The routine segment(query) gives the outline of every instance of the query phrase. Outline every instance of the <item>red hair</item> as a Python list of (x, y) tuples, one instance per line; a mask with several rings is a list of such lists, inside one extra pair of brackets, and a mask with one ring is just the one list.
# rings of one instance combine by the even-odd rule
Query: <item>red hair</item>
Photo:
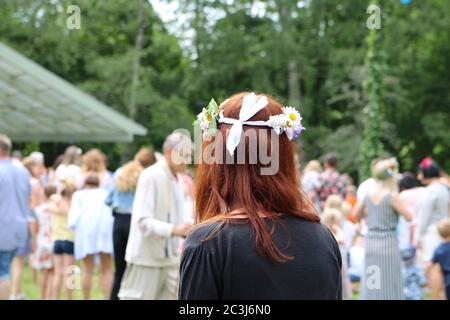
[[(245, 164), (237, 164), (237, 152), (234, 153), (234, 163), (217, 163), (207, 164), (202, 160), (197, 168), (195, 197), (197, 211), (196, 222), (201, 224), (216, 221), (238, 223), (243, 221), (249, 223), (254, 235), (256, 248), (259, 253), (277, 262), (282, 262), (293, 259), (278, 248), (272, 239), (276, 220), (280, 213), (316, 222), (321, 220), (301, 190), (298, 182), (295, 161), (295, 145), (284, 133), (279, 136), (279, 169), (274, 175), (261, 175), (260, 169), (268, 166), (260, 163), (259, 155), (255, 164), (249, 163), (249, 143), (244, 144)], [(243, 92), (233, 96), (221, 105), (225, 117), (238, 119), (243, 99), (247, 92)], [(269, 104), (252, 117), (249, 121), (268, 120), (271, 115), (277, 115), (282, 113), (282, 105), (270, 96), (266, 95)], [(212, 139), (203, 141), (202, 150), (213, 143), (225, 142), (227, 133), (231, 125), (220, 122), (217, 127), (218, 131)], [(259, 143), (260, 135), (266, 136), (267, 141), (271, 142), (271, 135), (276, 133), (269, 127), (243, 125), (244, 134), (250, 128), (256, 130), (256, 136)], [(213, 154), (212, 157), (225, 159), (226, 143), (222, 143), (222, 149), (217, 149), (222, 155)], [(245, 219), (238, 219), (231, 211), (241, 209), (245, 214)], [(271, 144), (267, 143), (267, 155), (271, 156)], [(268, 228), (265, 222), (268, 218), (272, 223), (272, 228)], [(216, 139), (218, 135), (222, 135), (222, 139)], [(262, 147), (258, 143), (258, 148)]]

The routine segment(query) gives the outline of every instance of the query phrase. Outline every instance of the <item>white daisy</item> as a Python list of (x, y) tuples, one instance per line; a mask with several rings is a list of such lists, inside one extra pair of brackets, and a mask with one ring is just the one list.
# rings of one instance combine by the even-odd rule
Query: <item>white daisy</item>
[(297, 123), (302, 119), (299, 112), (293, 107), (289, 106), (287, 106), (283, 108), (283, 112), (286, 116), (287, 118), (293, 122)]

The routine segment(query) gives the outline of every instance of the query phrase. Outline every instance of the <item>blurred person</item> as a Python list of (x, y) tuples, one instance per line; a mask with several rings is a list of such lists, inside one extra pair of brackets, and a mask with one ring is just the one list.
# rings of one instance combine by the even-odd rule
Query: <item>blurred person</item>
[(421, 182), (426, 185), (425, 190), (420, 202), (420, 217), (418, 229), (419, 245), (422, 250), (421, 258), (424, 264), (426, 274), (430, 266), (432, 257), (435, 250), (443, 241), (437, 229), (437, 225), (440, 220), (448, 216), (449, 194), (449, 190), (440, 180), (440, 169), (437, 163), (429, 157), (423, 159), (419, 166), (419, 172), (418, 177)]
[[(46, 179), (45, 175), (46, 171), (44, 160), (44, 156), (41, 152), (35, 151), (30, 154), (30, 155), (23, 159), (23, 164), (29, 171), (31, 175), (31, 179), (30, 181), (32, 188), (30, 203), (31, 212), (30, 223), (31, 251), (28, 257), (33, 284), (37, 282), (37, 271), (34, 265), (37, 232), (37, 219), (34, 209), (44, 202), (44, 196), (43, 183)], [(15, 292), (13, 283), (13, 294), (21, 296), (21, 285), (17, 286), (16, 294)], [(18, 270), (23, 269), (23, 265), (18, 268)], [(20, 273), (17, 278), (21, 278)]]
[(139, 149), (139, 150), (135, 155), (133, 160), (139, 162), (140, 164), (144, 169), (156, 163), (157, 159), (155, 153), (151, 148), (147, 147), (143, 147)]
[(436, 300), (441, 299), (445, 299), (450, 300), (450, 218), (446, 217), (439, 221), (437, 228), (439, 233), (443, 240), (443, 242), (436, 249), (433, 254), (432, 260), (432, 264), (429, 271), (430, 287), (431, 287), (432, 299)]
[[(346, 202), (338, 195), (330, 195), (325, 202), (324, 208), (324, 212), (330, 209), (337, 210), (340, 214), (340, 231), (339, 236), (343, 238), (338, 241), (338, 242), (341, 254), (343, 258), (342, 268), (343, 282), (343, 288), (344, 292), (343, 297), (345, 299), (350, 298), (351, 293), (349, 288), (351, 287), (350, 283), (347, 281), (348, 276), (345, 270), (347, 269), (350, 262), (349, 259), (350, 259), (349, 255), (350, 251), (353, 241), (355, 235), (357, 231), (356, 225), (347, 218), (351, 213), (352, 207)], [(339, 241), (343, 241), (341, 244)]]
[(354, 241), (349, 252), (349, 262), (348, 273), (350, 280), (352, 284), (352, 289), (353, 293), (359, 293), (359, 287), (358, 285), (362, 280), (365, 268), (364, 257), (365, 259), (364, 238), (359, 232), (355, 237)]
[(416, 247), (411, 246), (402, 250), (401, 249), (401, 254), (404, 266), (403, 270), (404, 292), (404, 296), (406, 300), (423, 300), (424, 298), (423, 292), (422, 288), (428, 283), (421, 268), (417, 266), (416, 261)]
[(320, 174), (322, 170), (321, 163), (317, 160), (310, 160), (307, 164), (303, 172), (303, 175), (301, 179), (301, 183), (303, 190), (313, 203), (315, 208), (318, 212), (322, 211), (320, 209), (319, 199), (316, 197), (314, 197), (314, 193), (315, 189), (319, 188), (320, 184)]
[(185, 208), (185, 212), (192, 218), (190, 219), (193, 224), (194, 220), (194, 198), (195, 186), (193, 178), (191, 177), (191, 173), (187, 170), (183, 172), (177, 174), (177, 178), (181, 188), (184, 200)]
[[(338, 246), (331, 232), (320, 223), (320, 219), (301, 191), (295, 168), (295, 144), (289, 139), (301, 133), (300, 114), (293, 108), (282, 108), (281, 104), (269, 96), (250, 93), (239, 93), (226, 100), (220, 107), (220, 116), (214, 138), (203, 141), (202, 150), (216, 150), (211, 163), (201, 162), (196, 173), (196, 225), (188, 237), (181, 261), (179, 299), (342, 299), (340, 274), (341, 260)], [(244, 140), (241, 136), (250, 130), (256, 130), (255, 139), (264, 139), (257, 144), (271, 140), (271, 135), (277, 134), (279, 161), (278, 170), (272, 174), (261, 174), (261, 161), (258, 157), (255, 163), (236, 164), (239, 155), (233, 152), (240, 147), (247, 156), (253, 147), (248, 143), (238, 146)], [(233, 161), (219, 161), (231, 154)], [(215, 108), (208, 106), (205, 112), (210, 112)], [(264, 124), (255, 128), (255, 122)], [(273, 125), (277, 128), (278, 134), (272, 129)], [(277, 127), (280, 123), (286, 127)], [(210, 121), (217, 121), (212, 116)]]
[(342, 288), (342, 299), (347, 300), (351, 299), (351, 285), (350, 280), (348, 274), (347, 251), (345, 247), (345, 237), (342, 228), (343, 217), (342, 212), (338, 209), (331, 206), (325, 207), (321, 217), (321, 222), (330, 229), (335, 238), (340, 250), (342, 264), (341, 268)]
[(341, 251), (343, 257), (345, 257), (348, 263), (348, 254), (352, 244), (356, 231), (356, 226), (352, 222), (348, 220), (348, 216), (349, 216), (352, 210), (351, 206), (346, 202), (338, 195), (330, 195), (325, 202), (324, 211), (328, 209), (338, 210), (341, 216), (340, 223), (340, 228), (342, 232), (343, 242), (344, 246)]
[(34, 158), (27, 157), (22, 161), (25, 167), (30, 173), (31, 194), (30, 199), (30, 208), (33, 209), (40, 205), (44, 199), (44, 192), (41, 183), (40, 179), (42, 172), (42, 170), (40, 162)]
[(312, 192), (317, 188), (319, 188), (320, 182), (319, 178), (321, 173), (322, 169), (320, 162), (317, 160), (312, 160), (307, 163), (307, 164), (304, 169), (303, 173), (302, 182), (302, 186), (303, 190), (307, 195), (311, 197)]
[(56, 177), (56, 169), (62, 162), (64, 157), (65, 156), (61, 154), (56, 157), (53, 163), (50, 167), (47, 168), (47, 183), (45, 184), (53, 184), (56, 186), (58, 186), (58, 180)]
[(399, 247), (403, 261), (403, 266), (404, 292), (406, 300), (423, 300), (422, 279), (424, 278), (423, 269), (416, 264), (417, 256), (417, 222), (419, 217), (420, 201), (423, 196), (424, 188), (420, 187), (420, 183), (412, 173), (405, 172), (402, 176), (398, 183), (401, 198), (409, 210), (412, 214), (412, 218), (409, 223), (402, 217), (399, 218), (399, 222), (397, 226), (398, 241)]
[(118, 300), (118, 294), (123, 275), (126, 268), (125, 254), (128, 241), (130, 226), (132, 209), (137, 183), (139, 176), (144, 169), (154, 164), (156, 160), (152, 150), (148, 148), (143, 148), (135, 155), (134, 159), (121, 167), (114, 173), (114, 183), (111, 184), (105, 203), (112, 208), (114, 217), (113, 232), (114, 259), (115, 267), (114, 280), (110, 298), (112, 300)]
[[(177, 179), (181, 189), (183, 197), (184, 208), (186, 215), (186, 221), (194, 225), (195, 217), (195, 208), (194, 201), (195, 187), (193, 179), (191, 175), (192, 173), (187, 169), (186, 171), (177, 174)], [(179, 249), (181, 253), (184, 248), (185, 242), (184, 238), (179, 241)]]
[(402, 250), (412, 246), (416, 247), (418, 242), (417, 235), (417, 226), (419, 219), (420, 207), (420, 203), (424, 195), (425, 188), (421, 187), (417, 178), (411, 173), (405, 171), (398, 183), (400, 193), (400, 197), (408, 208), (412, 214), (412, 219), (410, 223), (406, 222), (404, 218), (400, 216), (398, 227), (397, 227), (399, 238), (399, 248)]
[(335, 194), (340, 195), (344, 200), (346, 196), (346, 182), (337, 170), (338, 166), (338, 160), (336, 155), (332, 153), (325, 155), (324, 167), (325, 165), (325, 171), (320, 174), (319, 179), (319, 185), (314, 189), (312, 202), (319, 201), (320, 210), (323, 210), (326, 199), (331, 195)]
[(36, 168), (34, 169), (36, 172), (35, 174), (41, 185), (46, 185), (49, 181), (49, 179), (47, 169), (45, 166), (45, 160), (44, 155), (43, 153), (38, 151), (33, 151), (28, 157), (35, 165)]
[(11, 293), (10, 300), (21, 300), (25, 299), (25, 295), (22, 291), (23, 273), (27, 257), (29, 261), (31, 275), (33, 284), (37, 282), (37, 274), (34, 265), (34, 253), (36, 246), (37, 225), (35, 212), (34, 209), (42, 203), (44, 194), (39, 178), (41, 174), (41, 167), (38, 159), (29, 157), (23, 158), (23, 164), (30, 174), (30, 178), (31, 192), (29, 202), (30, 214), (28, 218), (28, 224), (29, 224), (27, 241), (23, 246), (17, 249), (12, 264), (12, 274)]
[(78, 178), (78, 188), (82, 188), (84, 185), (84, 181), (89, 175), (94, 174), (98, 177), (100, 182), (99, 186), (104, 189), (108, 189), (110, 184), (112, 181), (112, 177), (111, 173), (107, 169), (107, 159), (103, 152), (96, 148), (88, 150), (82, 157), (81, 175)]
[(53, 250), (53, 260), (54, 270), (52, 288), (52, 299), (60, 300), (61, 286), (63, 283), (67, 300), (72, 300), (73, 296), (73, 288), (69, 286), (71, 274), (74, 268), (76, 262), (74, 256), (74, 233), (68, 226), (68, 215), (71, 204), (72, 194), (77, 190), (73, 178), (66, 181), (60, 181), (59, 186), (59, 193), (50, 196), (49, 206), (49, 210), (52, 214), (52, 224), (51, 228), (52, 232)]
[(37, 220), (37, 235), (35, 257), (33, 266), (35, 269), (40, 271), (40, 289), (41, 299), (48, 300), (52, 298), (53, 254), (53, 249), (52, 232), (51, 228), (52, 224), (52, 214), (50, 211), (50, 197), (57, 192), (56, 186), (49, 184), (44, 186), (44, 195), (45, 197), (44, 202), (35, 208), (35, 212)]
[(29, 202), (31, 191), (30, 178), (30, 174), (25, 168), (14, 163), (10, 156), (12, 145), (11, 141), (6, 135), (0, 134), (0, 300), (8, 299), (10, 292), (10, 284), (9, 280), (11, 263), (19, 248), (24, 247), (26, 243), (28, 235), (28, 221), (30, 213)]
[[(404, 298), (400, 251), (399, 250), (396, 229), (400, 213), (407, 221), (411, 221), (412, 215), (397, 193), (396, 176), (398, 169), (398, 164), (395, 158), (391, 158), (377, 162), (373, 169), (374, 186), (366, 195), (364, 201), (357, 203), (353, 211), (359, 219), (366, 217), (368, 230), (365, 236), (365, 269), (361, 289), (361, 299), (366, 300), (400, 300)], [(374, 277), (379, 280), (374, 282)]]
[(350, 174), (348, 173), (344, 173), (341, 175), (343, 180), (344, 180), (346, 185), (349, 186), (353, 185), (354, 184), (354, 180)]
[(335, 194), (328, 196), (324, 204), (324, 209), (336, 209), (340, 211), (342, 210), (343, 200), (343, 198), (339, 195)]
[(75, 231), (75, 244), (74, 251), (76, 260), (82, 260), (82, 274), (81, 283), (84, 299), (89, 301), (90, 297), (96, 255), (100, 260), (100, 283), (103, 293), (105, 299), (109, 299), (113, 280), (113, 267), (112, 263), (113, 245), (112, 229), (113, 227), (113, 219), (111, 208), (107, 206), (105, 202), (108, 192), (104, 189), (100, 187), (100, 180), (98, 176), (94, 174), (90, 174), (84, 180), (84, 184), (83, 189), (76, 191), (72, 197), (68, 217), (68, 226)]
[(23, 162), (23, 156), (21, 151), (19, 150), (13, 150), (11, 154), (11, 159), (13, 163), (18, 165), (21, 166), (23, 165), (22, 160)]
[(356, 186), (352, 184), (351, 185), (347, 185), (346, 190), (346, 196), (345, 201), (351, 205), (352, 208), (356, 203), (357, 201), (357, 193), (356, 195), (357, 190)]
[(374, 178), (373, 177), (373, 171), (377, 163), (383, 160), (383, 158), (376, 158), (372, 160), (370, 164), (370, 168), (372, 176), (360, 183), (360, 184), (357, 189), (357, 195), (356, 193), (357, 201), (362, 202), (364, 201), (369, 190), (371, 190), (375, 188), (376, 182)]
[(185, 237), (192, 226), (188, 221), (189, 213), (185, 212), (182, 193), (176, 178), (177, 173), (184, 171), (191, 158), (192, 143), (189, 137), (178, 132), (174, 132), (165, 139), (163, 146), (164, 156), (153, 165), (145, 169), (139, 176), (132, 212), (130, 231), (126, 252), (127, 265), (118, 295), (120, 299), (127, 300), (176, 299), (179, 260), (178, 237)]
[[(373, 170), (377, 163), (385, 159), (387, 159), (379, 157), (381, 158), (376, 158), (371, 161), (370, 166), (370, 171), (372, 176), (361, 182), (357, 189), (356, 194), (356, 198), (357, 202), (363, 202), (366, 197), (369, 190), (373, 190), (376, 186), (376, 181), (373, 177)], [(363, 218), (358, 221), (361, 228), (361, 234), (364, 236), (367, 232), (367, 227), (366, 222), (364, 218)], [(353, 220), (358, 220), (356, 216), (355, 218), (354, 211), (353, 210), (350, 216)]]
[(57, 160), (62, 160), (59, 164), (55, 161), (54, 167), (55, 169), (55, 179), (59, 182), (63, 182), (63, 181), (72, 183), (76, 181), (77, 177), (80, 175), (81, 171), (80, 165), (81, 161), (81, 156), (82, 152), (81, 149), (73, 145), (66, 148), (62, 158), (58, 157)]
[[(349, 253), (354, 241), (354, 239), (358, 231), (357, 225), (350, 220), (349, 217), (352, 211), (352, 207), (349, 203), (344, 201), (342, 204), (342, 208), (341, 210), (343, 217), (342, 225), (342, 229), (344, 237), (344, 242), (348, 259), (349, 259)], [(349, 262), (348, 260), (346, 261)]]

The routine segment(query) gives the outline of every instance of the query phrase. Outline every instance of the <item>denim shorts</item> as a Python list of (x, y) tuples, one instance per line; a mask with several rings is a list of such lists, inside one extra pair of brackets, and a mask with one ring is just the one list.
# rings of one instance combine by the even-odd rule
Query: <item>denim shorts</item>
[(27, 233), (27, 237), (25, 243), (22, 244), (15, 252), (15, 256), (26, 256), (30, 254), (32, 250), (31, 245), (32, 240), (30, 231), (28, 229)]
[(53, 253), (56, 255), (60, 255), (65, 254), (70, 255), (74, 255), (74, 242), (66, 240), (57, 240), (54, 242)]
[(15, 254), (15, 251), (0, 251), (0, 280), (5, 280), (9, 279), (10, 267), (12, 261)]

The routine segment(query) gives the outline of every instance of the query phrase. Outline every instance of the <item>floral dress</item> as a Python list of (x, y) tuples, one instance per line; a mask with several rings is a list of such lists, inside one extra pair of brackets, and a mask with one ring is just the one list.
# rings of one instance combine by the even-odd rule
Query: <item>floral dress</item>
[(35, 208), (35, 210), (38, 226), (38, 231), (36, 245), (36, 252), (35, 256), (34, 267), (39, 270), (42, 269), (50, 269), (53, 267), (52, 258), (52, 250), (53, 246), (52, 235), (52, 217), (51, 213), (49, 209), (48, 203), (44, 203), (39, 206)]

